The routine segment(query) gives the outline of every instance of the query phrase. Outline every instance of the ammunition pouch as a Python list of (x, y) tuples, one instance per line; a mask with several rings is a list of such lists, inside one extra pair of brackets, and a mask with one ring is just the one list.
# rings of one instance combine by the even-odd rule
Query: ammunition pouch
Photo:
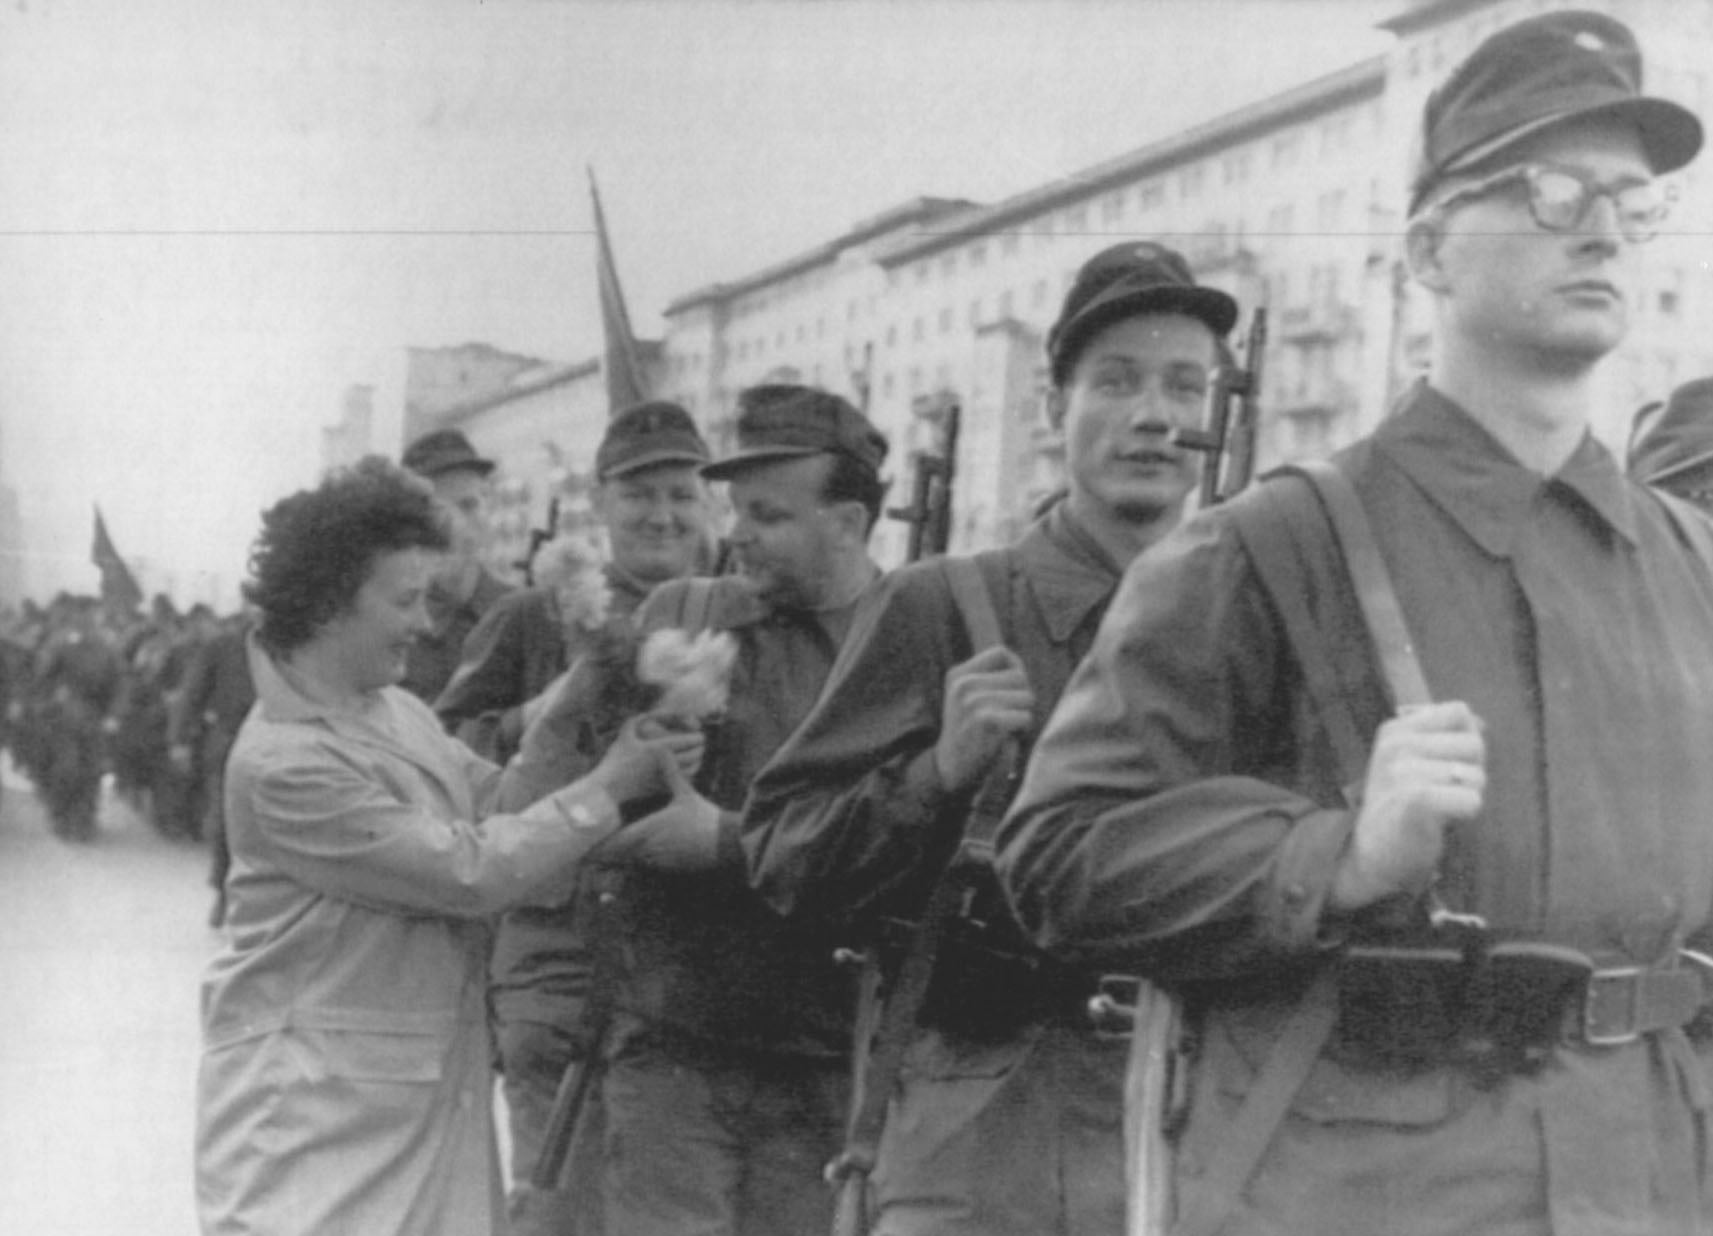
[(1565, 1044), (1599, 1048), (1624, 1044), (1650, 1032), (1693, 1025), (1713, 999), (1713, 959), (1685, 950), (1651, 966), (1603, 966), (1581, 950), (1546, 942), (1493, 939), (1484, 929), (1454, 926), (1409, 938), (1364, 942), (1348, 946), (1337, 963), (1338, 1013), (1329, 1050), (1336, 1057), (1373, 1066), (1410, 1069), (1457, 1063), (1472, 1068), (1479, 1078), (1538, 1067), (1555, 1047)]
[(932, 976), (918, 1018), (919, 1024), (974, 1042), (1000, 1042), (1052, 1011), (1056, 992), (1061, 986), (1059, 968), (1030, 946), (1007, 917), (965, 912), (951, 921), (941, 941)]

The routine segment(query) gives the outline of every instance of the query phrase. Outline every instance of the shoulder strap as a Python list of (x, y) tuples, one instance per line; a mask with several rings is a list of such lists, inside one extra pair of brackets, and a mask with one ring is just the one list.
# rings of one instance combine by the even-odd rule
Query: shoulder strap
[(706, 576), (691, 576), (684, 581), (683, 599), (679, 615), (678, 625), (688, 633), (694, 634), (707, 628), (711, 614), (716, 579)]
[(1316, 461), (1295, 466), (1290, 471), (1308, 480), (1317, 493), (1336, 536), (1368, 630), (1374, 642), (1379, 667), (1396, 710), (1430, 703), (1432, 698), (1402, 612), (1390, 574), (1374, 538), (1371, 525), (1348, 476), (1328, 461)]
[(991, 594), (977, 560), (970, 557), (941, 557), (938, 561), (970, 639), (973, 651), (979, 652), (1004, 642), (1003, 630), (993, 603)]
[[(1395, 707), (1424, 704), (1431, 698), (1387, 569), (1357, 494), (1344, 473), (1330, 463), (1317, 462), (1279, 470), (1307, 482), (1306, 488), (1271, 479), (1229, 509), (1256, 572), (1280, 616), (1316, 710), (1334, 745), (1348, 799), (1362, 780), (1370, 747), (1342, 686), (1323, 628), (1312, 619), (1300, 572), (1332, 532), (1373, 644), (1378, 666)], [(1337, 1017), (1336, 979), (1330, 965), (1317, 974), (1282, 1027), (1241, 1106), (1228, 1124), (1213, 1130), (1218, 1142), (1199, 1147), (1206, 1167), (1187, 1187), (1174, 1236), (1214, 1236), (1228, 1219), (1331, 1034)]]

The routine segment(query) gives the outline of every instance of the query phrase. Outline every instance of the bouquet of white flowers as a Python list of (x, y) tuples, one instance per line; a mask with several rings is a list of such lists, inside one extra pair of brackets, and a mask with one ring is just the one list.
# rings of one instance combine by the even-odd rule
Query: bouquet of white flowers
[(722, 714), (727, 702), (730, 674), (737, 652), (736, 642), (728, 632), (704, 630), (692, 634), (681, 629), (669, 628), (651, 632), (643, 642), (637, 657), (637, 677), (642, 683), (659, 688), (660, 694), (650, 711), (668, 722), (690, 726), (702, 724)]
[(563, 532), (542, 547), (536, 562), (535, 577), (538, 585), (550, 589), (555, 597), (568, 641), (575, 643), (579, 634), (599, 632), (608, 622), (612, 596), (605, 572), (604, 556), (596, 537), (585, 532)]

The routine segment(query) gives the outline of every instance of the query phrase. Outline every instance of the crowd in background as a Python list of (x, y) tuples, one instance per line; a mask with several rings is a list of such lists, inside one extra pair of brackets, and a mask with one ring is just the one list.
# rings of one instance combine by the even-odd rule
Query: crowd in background
[(208, 841), (214, 856), (213, 882), (218, 891), (224, 872), (224, 847), (219, 824), (221, 774), (226, 753), (253, 699), (242, 651), (243, 615), (220, 616), (201, 603), (181, 613), (165, 596), (157, 596), (146, 612), (113, 607), (94, 596), (61, 593), (44, 606), (26, 600), (21, 608), (0, 613), (0, 736), (15, 765), (32, 783), (58, 837), (78, 843), (96, 839), (103, 779), (110, 777), (113, 792), (164, 837), (185, 842)]

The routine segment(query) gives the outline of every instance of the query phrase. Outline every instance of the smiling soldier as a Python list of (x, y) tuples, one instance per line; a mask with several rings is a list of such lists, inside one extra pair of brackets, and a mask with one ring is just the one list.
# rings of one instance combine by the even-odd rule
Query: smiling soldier
[[(1125, 566), (1177, 524), (1199, 471), (1196, 455), (1173, 445), (1173, 431), (1200, 425), (1213, 370), (1238, 310), (1225, 293), (1197, 285), (1180, 255), (1161, 245), (1133, 241), (1100, 252), (1081, 268), (1048, 339), (1050, 419), (1065, 437), (1067, 495), (1014, 545), (975, 558), (1004, 643), (976, 650), (942, 562), (904, 568), (883, 585), (872, 616), (853, 636), (821, 701), (758, 781), (746, 812), (745, 842), (754, 883), (777, 908), (804, 921), (861, 913), (919, 913), (922, 895), (959, 840), (978, 788), (1009, 737), (1035, 734), (1091, 640)], [(1094, 1024), (1087, 1011), (1101, 976), (1078, 967), (1047, 964), (1014, 931), (972, 931), (971, 923), (1005, 921), (991, 878), (981, 884), (973, 911), (949, 936), (893, 1102), (875, 1169), (878, 1235), (1114, 1233), (1123, 1225), (1122, 1090), (1126, 1045)]]

